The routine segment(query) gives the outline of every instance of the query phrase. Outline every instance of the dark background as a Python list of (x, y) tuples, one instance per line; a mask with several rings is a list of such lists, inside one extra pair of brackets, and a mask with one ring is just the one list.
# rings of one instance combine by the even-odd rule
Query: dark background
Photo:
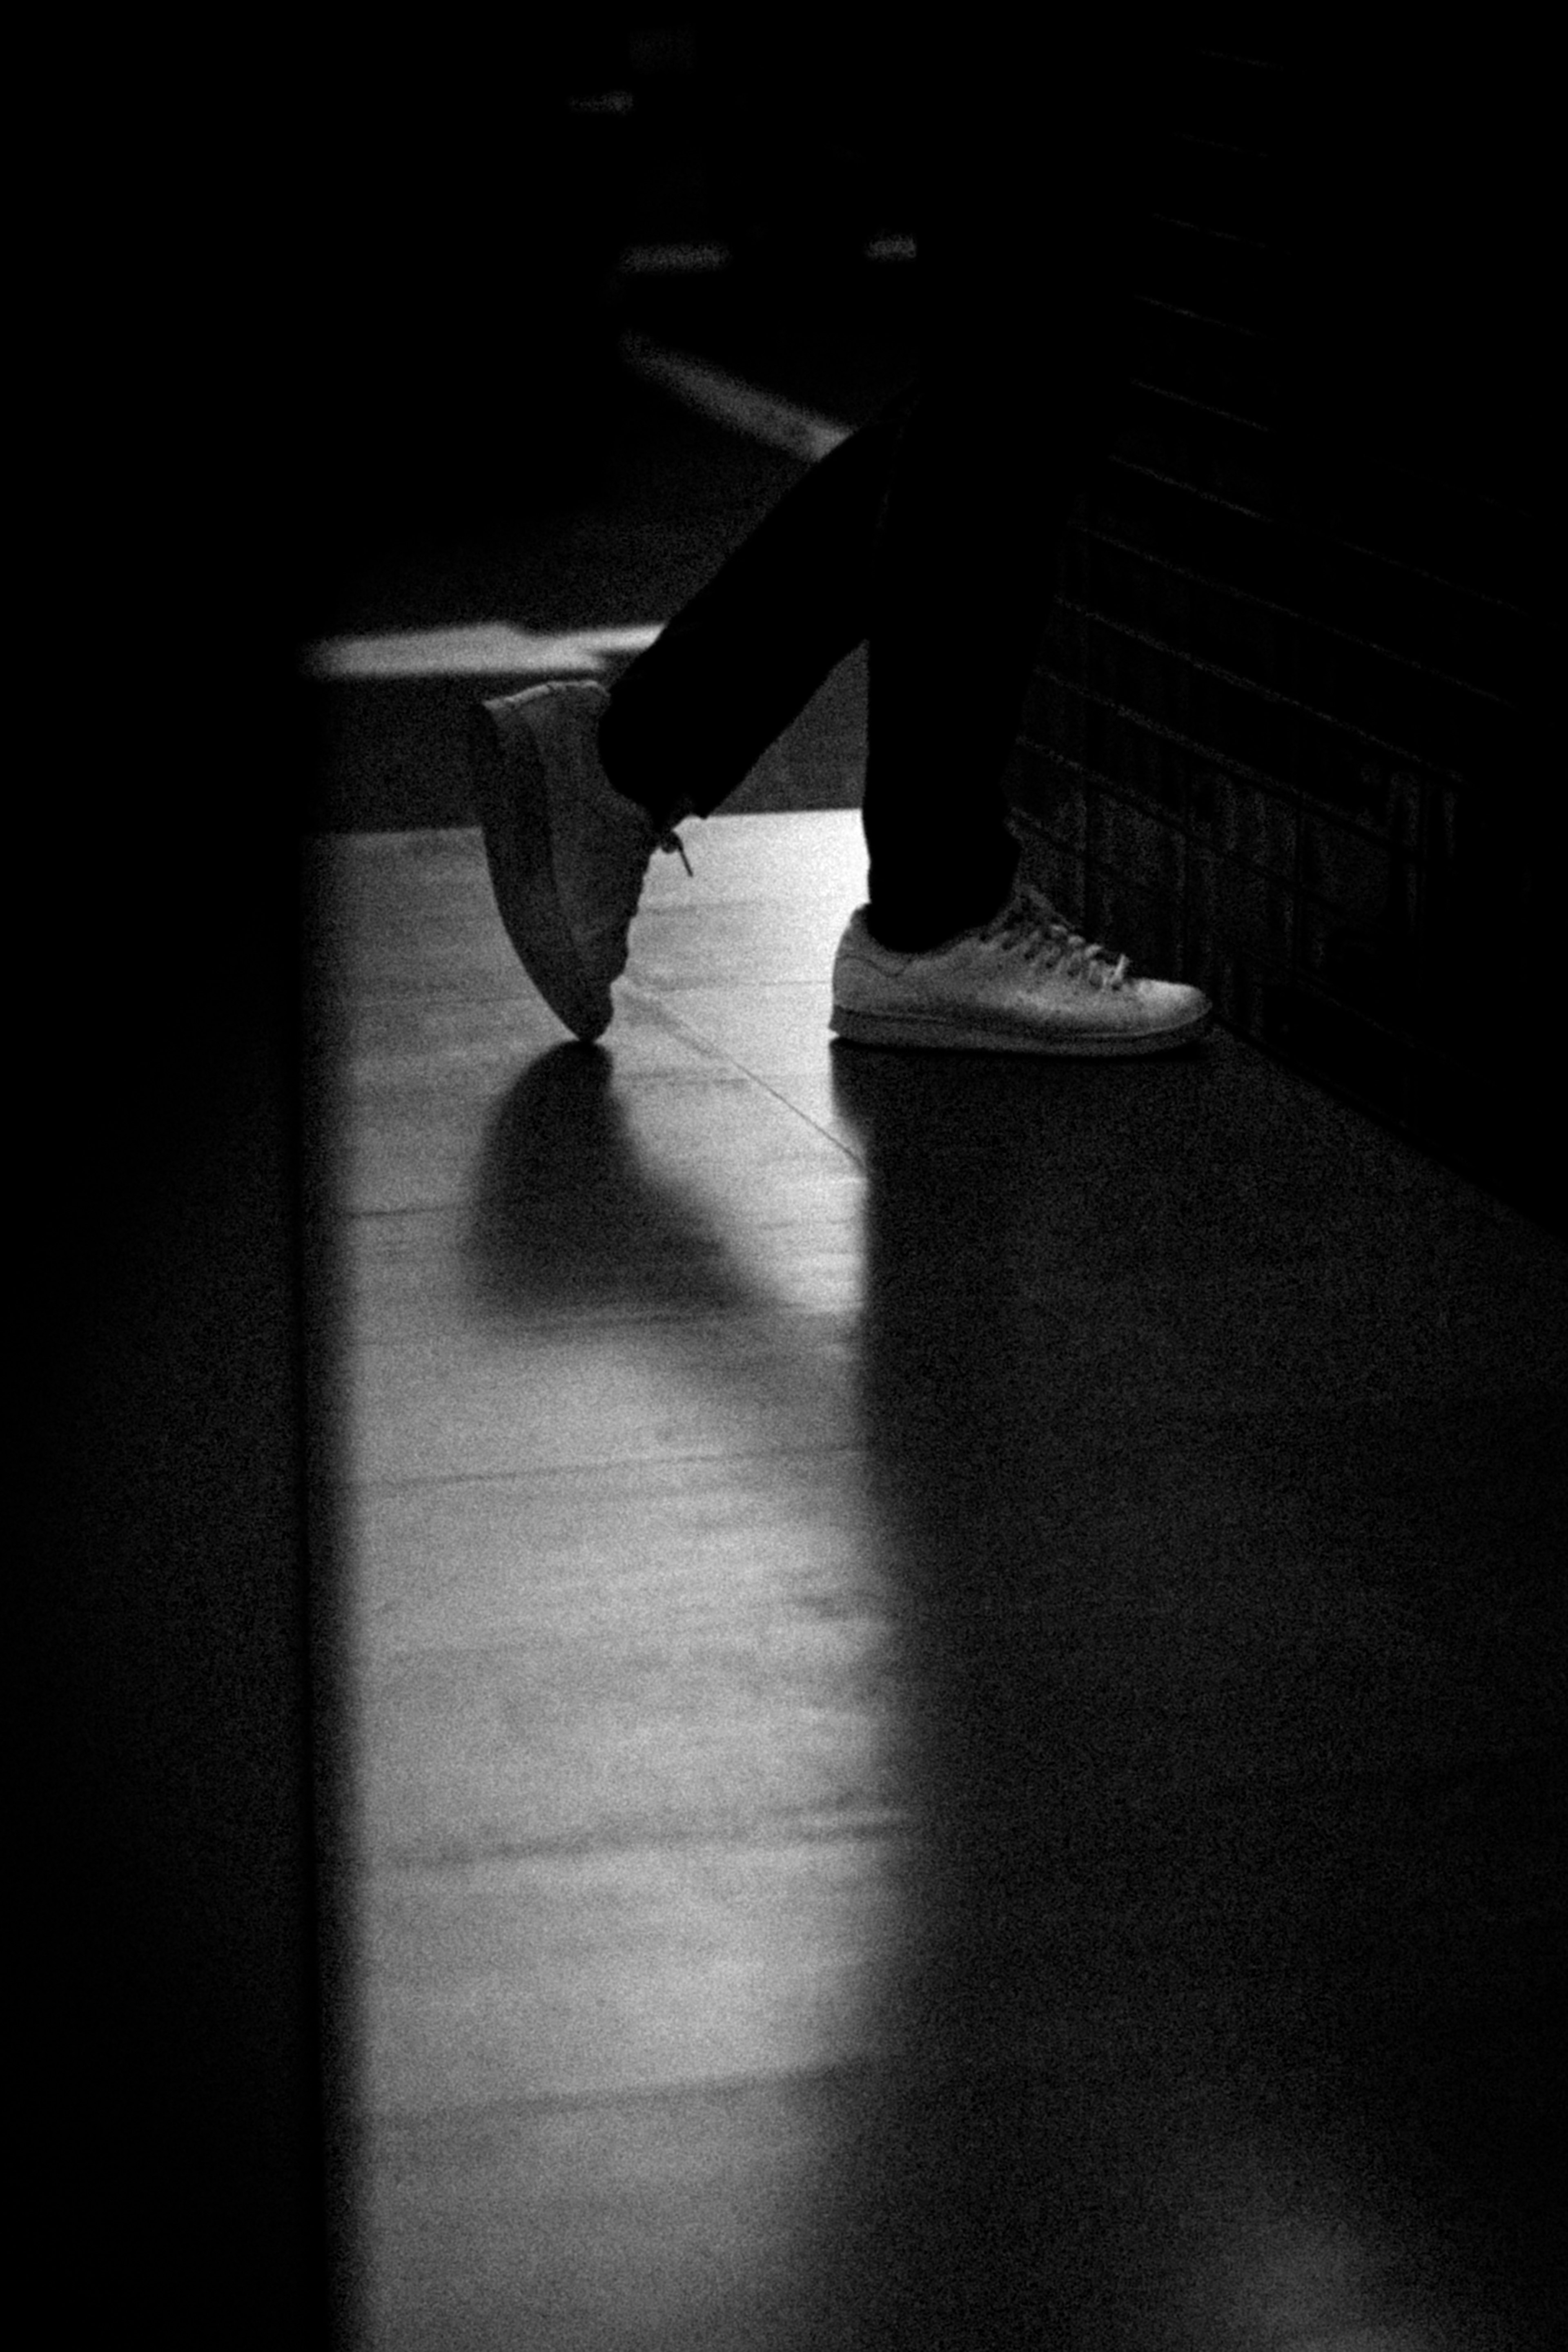
[[(705, 124), (713, 161), (659, 186), (665, 215), (713, 202), (767, 285), (810, 284), (848, 208), (898, 211), (887, 159), (821, 165), (785, 183), (843, 186), (808, 220), (758, 202), (758, 157), (861, 153), (820, 121), (821, 45), (791, 50), (746, 142), (690, 65), (696, 23), (602, 18), (594, 55), (543, 53), (532, 24), (465, 19), (402, 52), (388, 19), (257, 19), (240, 34), (125, 26), (28, 69), (41, 139), (16, 294), (26, 309), (14, 500), (37, 515), (19, 562), (29, 614), (16, 706), (33, 713), (12, 839), (18, 1381), (24, 1398), (23, 1686), (21, 2147), (29, 2179), (19, 2270), (66, 2340), (96, 2341), (139, 2322), (166, 2343), (317, 2341), (352, 2271), (340, 2184), (349, 2163), (330, 2072), (347, 2010), (336, 1960), (332, 1628), (329, 1514), (312, 1490), (307, 1297), (309, 1058), (301, 1012), (299, 831), (312, 785), (301, 764), (293, 667), (299, 639), (352, 609), (364, 548), (395, 569), (410, 548), (514, 528), (592, 488), (608, 373), (601, 264), (618, 236), (617, 164), (585, 181), (559, 235), (558, 192), (612, 118), (571, 116), (565, 100), (613, 72), (632, 35), (669, 116)], [(1276, 279), (1276, 427), (1301, 454), (1270, 475), (1297, 500), (1345, 482), (1330, 540), (1361, 547), (1369, 514), (1423, 542), (1403, 569), (1501, 621), (1455, 641), (1509, 654), (1487, 677), (1507, 755), (1477, 769), (1469, 859), (1431, 902), (1421, 953), (1463, 978), (1472, 1053), (1500, 1078), (1453, 1118), (1460, 1156), (1506, 1115), (1512, 1158), (1531, 1165), (1559, 1062), (1549, 1009), (1560, 814), (1544, 740), (1545, 408), (1544, 69), (1491, 17), (1446, 50), (1376, 37), (1364, 18), (1299, 37), (1278, 129), (1288, 270)], [(522, 283), (561, 326), (549, 371), (497, 368)], [(546, 486), (489, 454), (521, 421), (559, 436), (562, 464)], [(455, 469), (407, 459), (395, 512), (378, 493), (391, 455), (436, 446), (450, 425), (468, 454)], [(1092, 645), (1082, 635), (1041, 685), (1092, 698)], [(1212, 418), (1197, 433), (1194, 476), (1233, 444)], [(1115, 879), (1116, 856), (1083, 844), (1084, 872)], [(1467, 793), (1432, 776), (1424, 811)]]

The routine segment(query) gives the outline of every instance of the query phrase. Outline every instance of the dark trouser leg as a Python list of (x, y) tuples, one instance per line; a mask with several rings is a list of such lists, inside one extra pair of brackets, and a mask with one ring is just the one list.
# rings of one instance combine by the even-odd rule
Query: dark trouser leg
[(919, 950), (987, 919), (1007, 900), (1019, 856), (1002, 787), (1054, 593), (1062, 535), (1072, 509), (1106, 455), (1125, 409), (1137, 235), (1150, 196), (1160, 90), (1158, 58), (1108, 36), (1051, 26), (1041, 32), (1009, 29), (967, 53), (950, 102), (956, 127), (940, 135), (946, 94), (926, 84), (930, 155), (920, 236), (925, 341), (920, 401), (901, 442), (875, 553), (869, 665), (870, 729), (865, 802), (872, 928), (887, 945)]
[(870, 623), (873, 556), (895, 450), (914, 398), (907, 391), (807, 473), (616, 683), (599, 740), (611, 781), (662, 819), (685, 803), (700, 815), (710, 814), (806, 706), (837, 664), (866, 638)]
[(870, 741), (864, 809), (873, 928), (891, 945), (923, 948), (987, 918), (1007, 898), (1018, 858), (1001, 785), (1052, 597), (1062, 527), (1117, 426), (1125, 383), (1135, 229), (1148, 194), (1160, 60), (1102, 25), (1092, 34), (1052, 25), (1045, 31), (997, 33), (917, 77), (912, 142), (928, 154), (919, 231), (925, 311), (921, 382), (800, 481), (615, 687), (600, 740), (611, 780), (663, 819), (685, 805), (711, 814), (857, 643), (870, 638)]

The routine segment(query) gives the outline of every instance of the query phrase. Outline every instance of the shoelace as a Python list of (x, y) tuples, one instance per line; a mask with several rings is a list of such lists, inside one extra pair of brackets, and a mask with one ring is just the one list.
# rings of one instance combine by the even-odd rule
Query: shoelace
[(691, 865), (679, 836), (672, 827), (659, 832), (656, 836), (658, 847), (665, 853), (678, 855), (689, 877), (695, 878)]
[(1113, 955), (1106, 948), (1074, 932), (1042, 893), (1030, 885), (1022, 885), (1002, 912), (982, 929), (981, 938), (1023, 956), (1025, 961), (1042, 961), (1049, 969), (1062, 966), (1070, 978), (1084, 977), (1095, 987), (1120, 988), (1129, 972), (1128, 958), (1124, 954)]

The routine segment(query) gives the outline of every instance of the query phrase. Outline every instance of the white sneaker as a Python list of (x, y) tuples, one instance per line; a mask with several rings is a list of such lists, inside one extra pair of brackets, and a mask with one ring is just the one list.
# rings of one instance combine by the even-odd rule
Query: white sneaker
[(551, 1010), (582, 1042), (592, 1042), (612, 1020), (611, 985), (626, 967), (631, 925), (653, 852), (661, 847), (684, 855), (678, 839), (612, 786), (599, 760), (596, 736), (610, 695), (596, 682), (550, 683), (482, 704), (472, 713), (469, 747), (472, 781), (498, 910), (517, 956)]
[(1088, 1055), (1150, 1053), (1185, 1045), (1205, 1032), (1212, 1009), (1200, 991), (1186, 984), (1131, 976), (1126, 960), (1074, 933), (1040, 891), (1024, 883), (997, 918), (932, 951), (913, 954), (890, 951), (873, 939), (862, 908), (852, 919), (839, 947), (834, 970), (831, 1030), (848, 1042), (883, 1046)]

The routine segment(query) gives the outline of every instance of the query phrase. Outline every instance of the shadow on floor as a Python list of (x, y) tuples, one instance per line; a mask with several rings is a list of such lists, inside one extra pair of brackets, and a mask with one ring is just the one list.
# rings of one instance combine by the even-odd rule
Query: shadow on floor
[[(1547, 2067), (1560, 1990), (1562, 1817), (1552, 1630), (1566, 1500), (1557, 1433), (1564, 1319), (1540, 1316), (1541, 1267), (1518, 1259), (1518, 1229), (1375, 1136), (1348, 1154), (1333, 1109), (1224, 1039), (1139, 1068), (834, 1051), (834, 1101), (864, 1165), (864, 1306), (854, 1335), (850, 1426), (888, 1562), (894, 1650), (883, 1696), (906, 1832), (888, 1842), (894, 1931), (876, 1934), (874, 2060), (798, 2084), (815, 2147), (789, 2316), (751, 2337), (777, 2344), (1250, 2347), (1278, 2341), (1542, 2352), (1561, 2292), (1559, 2085)], [(568, 1045), (533, 1063), (499, 1108), (476, 1194), (470, 1262), (487, 1312), (666, 1315), (671, 1357), (700, 1370), (702, 1321), (769, 1308), (702, 1201), (643, 1164), (602, 1052)], [(824, 1377), (813, 1318), (778, 1317), (741, 1372), (782, 1420)]]

